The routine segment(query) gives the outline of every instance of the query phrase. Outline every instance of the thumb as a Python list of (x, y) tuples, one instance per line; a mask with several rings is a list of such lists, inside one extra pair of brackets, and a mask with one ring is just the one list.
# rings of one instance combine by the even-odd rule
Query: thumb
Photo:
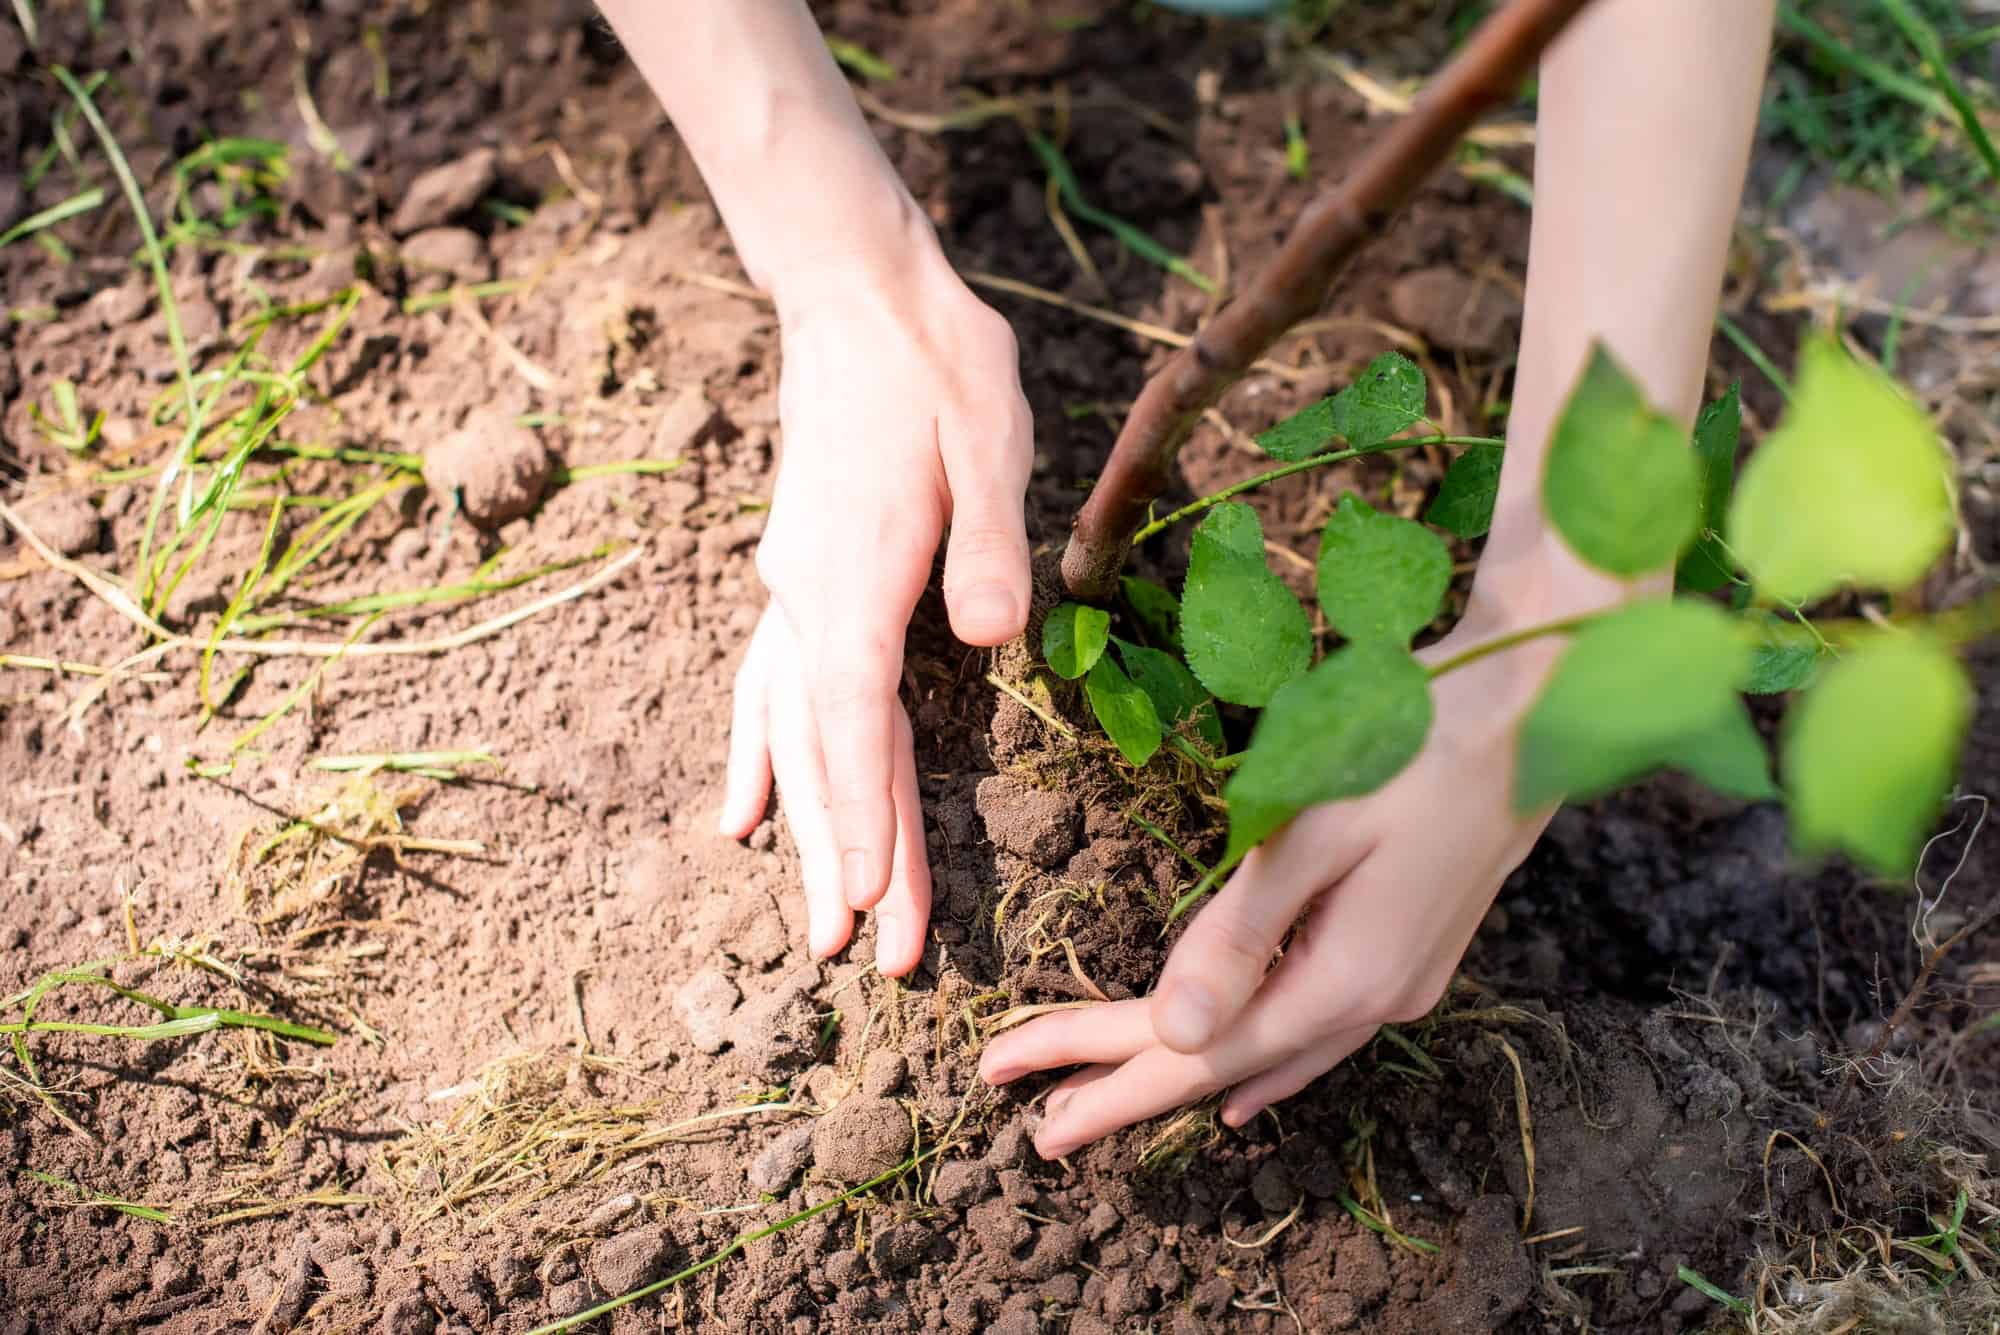
[(1033, 444), (1024, 402), (1001, 440), (944, 450), (947, 480), (952, 496), (952, 516), (946, 554), (944, 592), (953, 631), (965, 643), (981, 646), (999, 645), (1019, 634), (1026, 623), (1030, 599), (1029, 553), (1023, 518), (1023, 499)]
[(1315, 840), (1296, 823), (1252, 853), (1215, 898), (1197, 915), (1171, 953), (1151, 1001), (1155, 1036), (1167, 1047), (1188, 1055), (1199, 1052), (1231, 1026), (1256, 994), (1298, 916), (1321, 888), (1339, 881), (1360, 858), (1359, 840), (1336, 837), (1337, 848)]

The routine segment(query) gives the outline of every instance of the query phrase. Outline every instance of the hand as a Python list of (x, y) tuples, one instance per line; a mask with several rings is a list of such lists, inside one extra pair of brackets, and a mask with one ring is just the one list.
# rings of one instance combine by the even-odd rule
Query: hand
[(951, 527), (943, 587), (954, 633), (970, 645), (996, 646), (1021, 632), (1029, 609), (1029, 569), (1022, 506), (1032, 455), (1032, 429), (1009, 325), (964, 288), (925, 229), (889, 277), (843, 265), (840, 275), (778, 292), (783, 362), (780, 408), (783, 456), (756, 568), (771, 597), (738, 674), (721, 832), (741, 839), (762, 819), (774, 775), (803, 863), (811, 951), (819, 958), (841, 951), (853, 933), (853, 912), (881, 906), (876, 961), (884, 974), (906, 975), (921, 959), (931, 891), (909, 722), (898, 700), (906, 628), (946, 524)]
[[(997, 1086), (1039, 1069), (1085, 1064), (1050, 1092), (1035, 1143), (1043, 1157), (1058, 1158), (1113, 1131), (1224, 1090), (1223, 1122), (1239, 1128), (1260, 1110), (1295, 1093), (1369, 1041), (1381, 1024), (1419, 1019), (1436, 1005), (1503, 879), (1523, 860), (1553, 812), (1516, 816), (1509, 791), (1517, 724), (1552, 667), (1562, 643), (1541, 639), (1469, 664), (1435, 680), (1436, 719), (1425, 746), (1407, 770), (1371, 796), (1310, 809), (1249, 856), (1175, 946), (1153, 996), (1052, 1014), (995, 1039), (982, 1055), (981, 1075)], [(1420, 656), (1435, 663), (1508, 629), (1468, 616), (1466, 625)]]

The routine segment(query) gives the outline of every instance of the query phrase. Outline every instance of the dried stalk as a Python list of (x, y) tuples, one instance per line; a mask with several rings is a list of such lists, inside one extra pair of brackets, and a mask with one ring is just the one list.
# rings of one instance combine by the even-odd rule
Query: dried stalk
[(1166, 485), (1173, 460), (1195, 423), (1280, 335), (1318, 309), (1347, 263), (1364, 244), (1386, 231), (1396, 213), (1482, 115), (1513, 96), (1546, 47), (1591, 0), (1510, 0), (1431, 83), (1409, 115), (1396, 122), (1345, 181), (1313, 202), (1303, 213), (1282, 247), (1242, 296), (1223, 309), (1145, 385), (1119, 436), (1102, 477), (1078, 514), (1063, 562), (1064, 581), (1076, 597), (1100, 602), (1113, 592), (1133, 535)]

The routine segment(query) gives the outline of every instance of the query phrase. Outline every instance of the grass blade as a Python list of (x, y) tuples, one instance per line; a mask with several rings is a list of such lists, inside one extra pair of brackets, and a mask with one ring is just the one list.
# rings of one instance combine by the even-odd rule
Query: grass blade
[(28, 217), (0, 234), (0, 249), (29, 235), (100, 207), (106, 198), (102, 187), (92, 187)]
[(1093, 206), (1084, 198), (1072, 168), (1054, 144), (1040, 134), (1028, 131), (1030, 145), (1057, 186), (1069, 211), (1109, 232), (1134, 253), (1191, 283), (1206, 294), (1214, 295), (1215, 286), (1212, 280), (1135, 225)]
[(1925, 65), (1990, 174), (2000, 182), (2000, 153), (1979, 117), (1977, 109), (1951, 71), (1949, 62), (1936, 31), (1912, 9), (1907, 0), (1878, 0), (1882, 8), (1897, 26)]

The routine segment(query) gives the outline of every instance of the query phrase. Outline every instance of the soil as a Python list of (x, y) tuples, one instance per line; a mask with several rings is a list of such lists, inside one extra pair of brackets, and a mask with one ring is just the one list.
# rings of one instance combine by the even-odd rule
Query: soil
[[(435, 459), (505, 433), (506, 469), (441, 473), (368, 512), (300, 598), (316, 602), (461, 582), (504, 547), (503, 574), (630, 543), (617, 577), (440, 655), (265, 659), (206, 717), (187, 652), (120, 682), (14, 669), (0, 683), (0, 986), (151, 946), (116, 976), (177, 1003), (235, 1006), (333, 1030), (328, 1049), (235, 1030), (153, 1042), (46, 1033), (29, 1045), (55, 1103), (0, 1084), (0, 1331), (525, 1331), (685, 1267), (922, 1153), (918, 1167), (599, 1323), (610, 1330), (1701, 1331), (1725, 1316), (1680, 1270), (1745, 1295), (1844, 1227), (1923, 1235), (1992, 1148), (1996, 1060), (1970, 1029), (2000, 998), (1980, 937), (1947, 958), (1924, 1006), (1887, 1028), (1920, 963), (1908, 891), (1789, 859), (1780, 812), (1713, 799), (1670, 777), (1560, 817), (1501, 895), (1446, 1004), (1237, 1134), (1197, 1113), (1044, 1164), (1028, 1143), (1041, 1087), (993, 1093), (975, 1079), (978, 1039), (1011, 1007), (1144, 992), (1162, 960), (1161, 906), (1188, 884), (1183, 865), (1126, 819), (1135, 810), (1213, 853), (1213, 817), (1163, 760), (1141, 775), (1059, 737), (987, 683), (988, 657), (953, 642), (934, 591), (918, 610), (907, 679), (938, 905), (922, 968), (902, 985), (873, 974), (871, 934), (828, 965), (807, 959), (796, 855), (780, 814), (740, 845), (713, 836), (733, 668), (762, 600), (752, 565), (777, 447), (775, 324), (741, 278), (686, 154), (585, 4), (185, 7), (140, 0), (91, 35), (83, 6), (44, 6), (39, 53), (0, 28), (0, 163), (29, 164), (51, 140), (62, 99), (48, 66), (112, 70), (102, 102), (161, 214), (174, 160), (213, 134), (264, 136), (290, 146), (272, 215), (172, 256), (172, 284), (199, 367), (221, 366), (259, 305), (360, 294), (286, 437)], [(1212, 273), (1247, 274), (1379, 125), (1342, 84), (1275, 80), (1257, 30), (1089, 4), (1056, 23), (1032, 7), (850, 0), (824, 7), (826, 26), (898, 67), (874, 92), (896, 111), (943, 110), (958, 91), (1071, 94), (1066, 151), (1092, 197)], [(147, 516), (149, 481), (103, 483), (36, 432), (30, 409), (63, 377), (104, 421), (106, 462), (153, 462), (171, 439), (152, 413), (173, 387), (164, 323), (126, 214), (109, 208), (58, 227), (69, 264), (28, 243), (0, 249), (3, 495), (57, 551), (127, 574)], [(1228, 424), (1251, 431), (1350, 376), (1392, 341), (1421, 355), (1445, 431), (1469, 431), (1505, 396), (1528, 220), (1510, 199), (1446, 175), (1348, 278), (1324, 322), (1224, 400)], [(1101, 288), (1049, 227), (1035, 156), (1010, 120), (940, 136), (875, 122), (958, 264), (1186, 330), (1209, 299), (1085, 230)], [(1033, 537), (1054, 545), (1159, 346), (1065, 308), (990, 292), (1019, 332), (1039, 446), (1029, 505)], [(0, 551), (0, 651), (115, 664), (145, 642), (112, 607), (11, 535)], [(1308, 475), (1255, 498), (1273, 543), (1304, 553), (1344, 488), (1416, 507), (1446, 460), (1416, 455)], [(242, 515), (168, 601), (168, 625), (206, 633), (258, 552), (263, 516)], [(1929, 851), (1926, 884), (1965, 861), (1929, 928), (1940, 939), (1988, 905), (2000, 881), (1994, 846), (1958, 833)], [(368, 642), (408, 645), (454, 634), (588, 574), (582, 567), (485, 600), (398, 612)], [(469, 749), (499, 758), (455, 781), (312, 770), (318, 756)], [(1962, 791), (2000, 792), (2000, 660), (1986, 655)], [(1435, 62), (1445, 21), (1420, 5), (1353, 40), (1410, 70)], [(1258, 458), (1212, 422), (1182, 456), (1188, 495), (1258, 472)], [(79, 188), (0, 169), (0, 227)], [(51, 994), (38, 1018), (141, 1023), (145, 1014), (74, 987)], [(1968, 473), (1969, 556), (2000, 558), (1989, 474)], [(1748, 256), (1730, 297), (1754, 336), (1787, 347), (1795, 327), (1749, 303), (1759, 267)], [(259, 352), (281, 364), (311, 345), (327, 313), (273, 322)], [(1775, 392), (1719, 341), (1715, 382), (1743, 375), (1755, 422), (1776, 416)], [(369, 470), (323, 461), (293, 469), (301, 493), (347, 494)], [(402, 300), (497, 277), (512, 290), (410, 313)], [(297, 816), (366, 842), (358, 854), (313, 835), (265, 848)], [(1313, 179), (1287, 175), (1281, 125), (1302, 120)], [(231, 741), (295, 694), (302, 701), (217, 774)], [(1911, 327), (1905, 364), (1968, 355)], [(632, 459), (681, 461), (663, 475), (569, 473)], [(1176, 569), (1184, 534), (1138, 555), (1156, 576)], [(165, 1223), (104, 1205), (106, 1196), (171, 1211)], [(1968, 565), (1940, 577), (1940, 597), (1963, 597)]]

